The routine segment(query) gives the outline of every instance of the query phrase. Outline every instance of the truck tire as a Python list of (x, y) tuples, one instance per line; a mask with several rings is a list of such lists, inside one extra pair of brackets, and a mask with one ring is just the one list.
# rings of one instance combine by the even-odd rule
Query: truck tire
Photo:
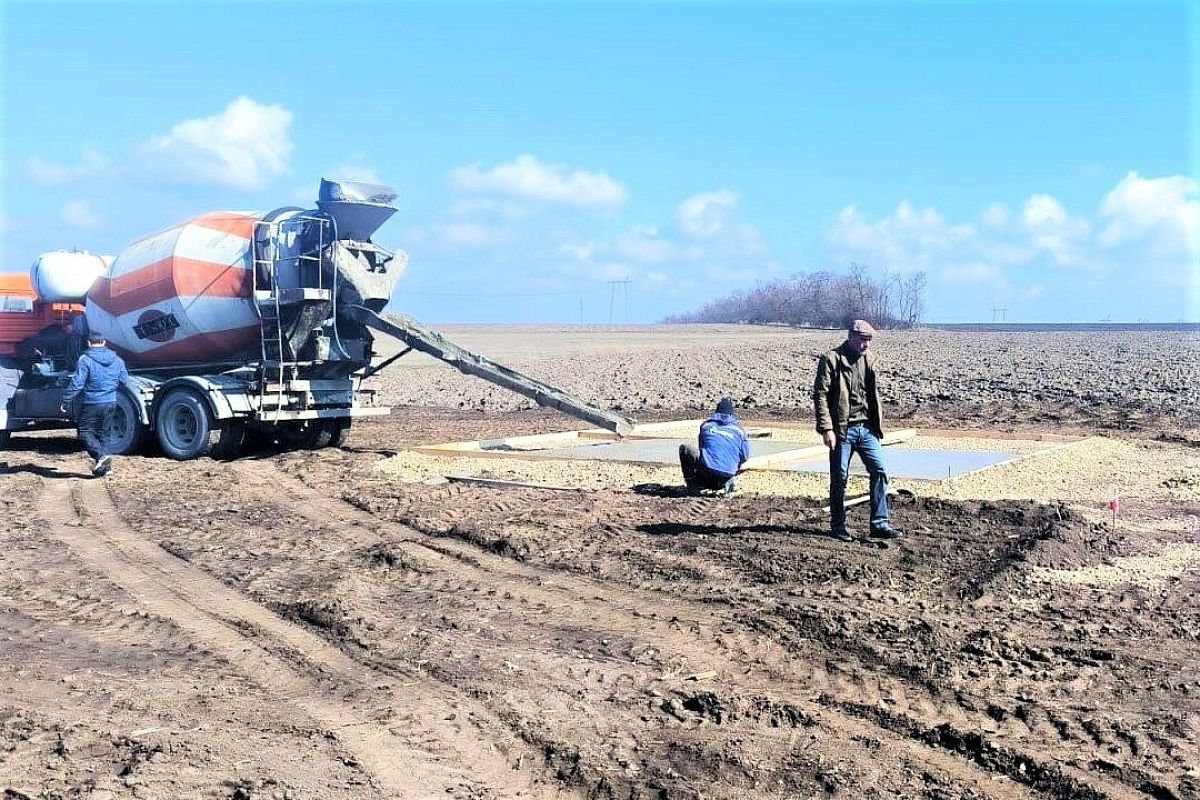
[(343, 446), (351, 424), (351, 419), (350, 418), (340, 419), (329, 420), (331, 429), (330, 440), (327, 446), (338, 448)]
[(168, 457), (178, 460), (189, 460), (208, 455), (228, 433), (233, 423), (219, 424), (215, 421), (205, 400), (191, 389), (172, 389), (159, 402), (155, 414), (157, 436), (163, 451)]
[(305, 421), (283, 429), (280, 438), (283, 445), (290, 448), (313, 450), (333, 446), (339, 446), (344, 437), (344, 421), (340, 419), (315, 419)]
[(211, 443), (209, 454), (212, 459), (231, 460), (240, 455), (246, 438), (247, 430), (243, 422), (225, 421), (219, 428), (216, 437), (216, 441)]
[(116, 406), (112, 415), (111, 440), (111, 449), (114, 454), (127, 455), (139, 452), (145, 444), (146, 427), (142, 425), (135, 400), (123, 391), (118, 391)]

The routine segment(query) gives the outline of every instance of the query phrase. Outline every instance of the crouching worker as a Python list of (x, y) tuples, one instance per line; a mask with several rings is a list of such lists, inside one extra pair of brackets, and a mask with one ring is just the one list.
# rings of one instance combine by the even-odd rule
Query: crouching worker
[(111, 448), (113, 415), (115, 411), (118, 388), (128, 375), (125, 363), (116, 353), (106, 347), (106, 340), (103, 335), (93, 332), (88, 337), (88, 346), (78, 360), (75, 373), (63, 395), (62, 412), (67, 413), (74, 399), (82, 394), (80, 411), (77, 421), (79, 435), (87, 451), (94, 461), (93, 476), (103, 476), (112, 470)]
[(690, 492), (695, 493), (706, 490), (731, 494), (735, 488), (733, 479), (750, 455), (749, 438), (733, 415), (734, 405), (732, 400), (727, 397), (720, 400), (713, 415), (701, 425), (699, 436), (699, 448), (690, 444), (681, 445), (679, 451), (680, 464), (685, 482)]

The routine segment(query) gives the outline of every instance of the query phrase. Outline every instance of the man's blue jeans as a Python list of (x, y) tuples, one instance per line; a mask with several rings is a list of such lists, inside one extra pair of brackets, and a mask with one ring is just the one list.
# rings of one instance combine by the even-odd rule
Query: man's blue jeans
[(844, 505), (845, 491), (851, 457), (854, 452), (858, 453), (869, 473), (871, 514), (870, 526), (872, 530), (889, 527), (889, 512), (887, 502), (887, 478), (880, 439), (865, 425), (857, 424), (849, 427), (844, 437), (839, 435), (835, 446), (830, 452), (830, 478), (829, 491), (831, 522), (831, 530), (835, 532), (844, 531), (846, 526), (846, 511)]

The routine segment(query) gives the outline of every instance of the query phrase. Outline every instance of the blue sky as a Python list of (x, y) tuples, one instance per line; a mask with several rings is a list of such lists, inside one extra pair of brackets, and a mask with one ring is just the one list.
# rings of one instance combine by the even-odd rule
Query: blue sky
[(77, 247), (114, 254), (136, 237), (209, 210), (311, 206), (320, 176), (378, 180), (398, 188), (400, 210), (375, 238), (410, 255), (394, 304), (431, 322), (608, 322), (611, 280), (628, 280), (628, 301), (615, 304), (615, 321), (651, 322), (752, 284), (801, 272), (866, 264), (877, 274), (927, 272), (930, 321), (989, 321), (1003, 307), (1007, 321), (1200, 321), (1200, 2), (988, 3), (440, 3), (65, 3), (0, 2), (0, 269), (22, 271), (41, 251)]

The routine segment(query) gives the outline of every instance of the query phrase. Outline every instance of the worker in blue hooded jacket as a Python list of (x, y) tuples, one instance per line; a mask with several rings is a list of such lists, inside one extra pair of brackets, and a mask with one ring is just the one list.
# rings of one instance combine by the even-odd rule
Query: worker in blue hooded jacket
[(103, 476), (112, 470), (111, 440), (111, 431), (116, 405), (118, 388), (128, 375), (125, 363), (116, 353), (106, 347), (106, 338), (102, 335), (93, 331), (88, 337), (88, 347), (78, 360), (75, 372), (63, 395), (61, 410), (66, 413), (77, 396), (83, 395), (77, 423), (79, 435), (94, 463), (92, 470), (93, 476)]
[(721, 491), (727, 494), (733, 491), (733, 478), (750, 456), (750, 448), (747, 434), (734, 416), (734, 404), (730, 398), (725, 397), (720, 400), (713, 415), (701, 425), (698, 442), (700, 447), (685, 443), (679, 449), (680, 463), (686, 485), (692, 493), (704, 490)]

